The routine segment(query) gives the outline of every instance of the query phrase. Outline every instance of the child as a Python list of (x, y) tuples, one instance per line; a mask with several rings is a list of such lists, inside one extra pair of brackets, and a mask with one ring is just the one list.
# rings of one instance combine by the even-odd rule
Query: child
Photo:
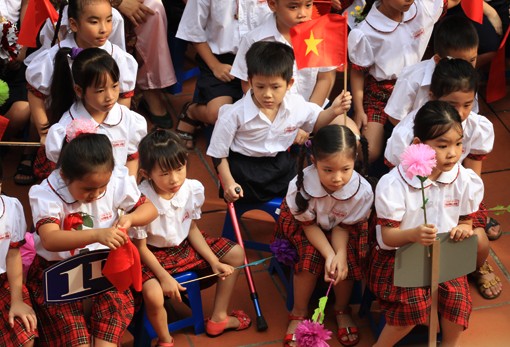
[[(345, 346), (355, 345), (359, 340), (358, 331), (352, 319), (349, 301), (354, 281), (362, 279), (361, 258), (368, 248), (368, 224), (367, 219), (373, 203), (373, 194), (371, 186), (363, 177), (354, 170), (357, 154), (356, 136), (348, 127), (336, 125), (329, 125), (320, 129), (315, 135), (310, 145), (312, 164), (303, 170), (306, 149), (301, 150), (298, 175), (289, 184), (287, 195), (282, 205), (275, 237), (289, 239), (298, 251), (299, 261), (294, 267), (294, 303), (292, 311), (289, 315), (289, 324), (284, 341), (285, 346), (295, 346), (294, 332), (298, 323), (308, 316), (308, 304), (320, 274), (324, 271), (324, 281), (335, 283), (334, 289), (336, 298), (334, 309), (338, 324), (338, 340)], [(362, 141), (366, 151), (366, 141)]]
[[(476, 212), (483, 196), (483, 183), (480, 177), (474, 172), (461, 166), (458, 162), (461, 157), (463, 131), (460, 117), (454, 107), (443, 101), (430, 101), (419, 110), (415, 118), (413, 143), (423, 143), (435, 150), (437, 163), (432, 172), (424, 183), (427, 201), (427, 217), (429, 224), (423, 224), (422, 195), (419, 178), (415, 177), (409, 179), (400, 165), (381, 178), (376, 189), (375, 206), (379, 223), (376, 230), (377, 246), (372, 249), (368, 286), (378, 299), (386, 320), (386, 324), (374, 346), (393, 346), (419, 324), (427, 324), (429, 320), (430, 298), (430, 287), (407, 288), (393, 286), (393, 276), (396, 248), (415, 242), (428, 246), (434, 242), (437, 233), (449, 233), (451, 239), (458, 242), (473, 235), (471, 214)], [(458, 346), (459, 339), (463, 330), (467, 328), (472, 305), (466, 275), (440, 284), (438, 310), (441, 318), (442, 344), (449, 346)], [(446, 204), (445, 197), (451, 202), (457, 202), (452, 204)]]
[(201, 123), (214, 124), (218, 117), (219, 108), (225, 104), (230, 104), (240, 99), (243, 94), (240, 81), (231, 74), (231, 67), (238, 49), (239, 42), (246, 33), (260, 25), (271, 12), (266, 1), (254, 0), (224, 1), (214, 2), (207, 0), (188, 0), (180, 22), (176, 37), (193, 43), (198, 54), (196, 58), (200, 71), (200, 75), (197, 81), (196, 92), (191, 103), (185, 104), (180, 114), (176, 130), (180, 137), (186, 141), (186, 147), (190, 149), (194, 148), (194, 131)]
[(61, 47), (75, 47), (84, 48), (99, 47), (109, 53), (116, 61), (122, 73), (119, 79), (120, 103), (129, 107), (131, 98), (134, 94), (134, 90), (136, 79), (137, 63), (133, 57), (117, 46), (108, 41), (112, 28), (112, 9), (109, 0), (96, 0), (92, 1), (82, 0), (70, 0), (68, 10), (69, 25), (75, 35), (69, 35), (57, 45), (38, 55), (28, 66), (26, 74), (28, 85), (28, 97), (33, 121), (41, 139), (41, 144), (45, 144), (48, 121), (48, 116), (45, 105), (45, 99), (49, 97), (54, 67), (54, 59), (57, 52)]
[[(432, 58), (404, 68), (397, 80), (393, 90), (384, 110), (387, 115), (390, 122), (395, 125), (405, 117), (413, 110), (418, 110), (425, 102), (429, 100), (429, 92), (432, 74), (438, 62), (444, 58), (453, 58), (464, 59), (475, 67), (477, 59), (477, 51), (479, 39), (476, 31), (473, 25), (468, 19), (458, 16), (447, 16), (438, 23), (434, 32), (434, 49), (436, 53)], [(478, 113), (478, 103), (476, 97), (473, 104), (473, 112)]]
[[(0, 346), (24, 346), (29, 347), (34, 345), (34, 341), (37, 336), (37, 319), (30, 303), (29, 293), (23, 282), (22, 262), (19, 248), (25, 243), (26, 224), (22, 204), (15, 198), (0, 195), (0, 283), (1, 323)], [(2, 169), (0, 165), (0, 179), (2, 176)]]
[[(56, 163), (60, 154), (63, 142), (66, 138), (66, 128), (74, 119), (88, 120), (97, 128), (97, 132), (107, 135), (112, 144), (115, 164), (127, 167), (130, 175), (136, 176), (138, 168), (138, 145), (140, 141), (147, 132), (147, 124), (144, 117), (117, 102), (119, 97), (119, 82), (120, 74), (118, 65), (115, 61), (105, 50), (98, 48), (90, 48), (80, 51), (76, 49), (61, 48), (55, 56), (55, 63), (54, 80), (52, 84), (49, 122), (50, 126), (46, 141), (46, 156), (51, 162)], [(73, 59), (72, 72), (67, 63), (68, 59)]]
[(295, 175), (295, 161), (287, 150), (293, 143), (300, 128), (307, 133), (317, 130), (331, 122), (338, 114), (342, 114), (350, 109), (351, 97), (349, 92), (344, 91), (334, 100), (332, 106), (325, 110), (313, 103), (305, 101), (301, 95), (287, 93), (294, 83), (292, 78), (294, 59), (292, 48), (282, 43), (259, 41), (252, 45), (246, 55), (248, 70), (248, 78), (251, 88), (244, 97), (233, 105), (226, 105), (221, 109), (220, 116), (213, 132), (207, 155), (213, 157), (224, 189), (224, 198), (231, 202), (243, 197), (245, 201), (267, 201), (278, 196), (285, 196), (289, 182)]
[[(483, 159), (491, 152), (494, 142), (494, 131), (492, 123), (485, 117), (472, 112), (471, 108), (478, 88), (478, 80), (475, 68), (463, 59), (444, 59), (437, 64), (432, 77), (430, 92), (430, 99), (446, 101), (457, 109), (462, 121), (463, 133), (463, 150), (460, 157), (460, 161), (464, 167), (471, 169), (481, 177)], [(494, 240), (494, 234), (489, 234), (486, 207), (482, 204), (476, 218), (473, 221), (473, 229), (478, 238), (478, 255), (477, 266), (479, 270), (476, 276), (479, 283), (478, 288), (482, 296), (488, 299), (493, 299), (500, 295), (502, 288), (501, 281), (486, 262), (489, 252), (489, 246), (488, 237)], [(396, 167), (400, 162), (400, 155), (413, 140), (413, 126), (415, 117), (413, 113), (404, 118), (395, 128), (392, 135), (388, 141), (385, 156), (386, 160)]]
[(443, 7), (443, 0), (418, 0), (414, 1), (384, 0), (376, 1), (368, 0), (362, 13), (366, 18), (352, 30), (348, 37), (348, 47), (349, 57), (352, 63), (351, 82), (355, 115), (355, 121), (369, 142), (369, 160), (372, 164), (380, 157), (384, 147), (384, 128), (387, 118), (384, 112), (384, 107), (391, 93), (394, 83), (404, 67), (418, 63), (422, 58), (433, 30), (433, 26), (441, 14)]
[[(43, 270), (57, 262), (68, 258), (82, 249), (94, 250), (107, 248), (115, 249), (126, 243), (128, 235), (120, 229), (147, 224), (157, 217), (157, 209), (138, 191), (134, 177), (128, 175), (125, 168), (114, 169), (114, 160), (111, 143), (105, 134), (82, 133), (86, 130), (75, 127), (74, 131), (69, 131), (69, 142), (64, 146), (56, 169), (46, 180), (30, 189), (29, 196), (36, 233), (34, 239), (37, 255), (29, 270), (27, 284), (39, 321), (40, 346), (117, 346), (134, 314), (134, 302), (130, 289), (120, 292), (114, 288), (92, 297), (90, 324), (86, 320), (83, 301), (45, 304), (42, 284)], [(76, 220), (78, 216), (82, 218), (88, 217), (89, 222), (76, 226), (68, 226), (71, 219)], [(118, 209), (129, 212), (119, 218)]]
[[(262, 24), (242, 37), (237, 55), (231, 70), (232, 75), (240, 79), (245, 93), (249, 89), (245, 55), (250, 46), (255, 42), (260, 41), (274, 41), (283, 43), (291, 46), (290, 29), (297, 24), (310, 20), (312, 16), (313, 0), (307, 0), (300, 1), (290, 0), (269, 0), (268, 4), (273, 14)], [(336, 72), (335, 67), (323, 68), (307, 68), (298, 70), (295, 63), (293, 69), (294, 82), (289, 92), (301, 94), (305, 100), (316, 103), (320, 106), (324, 106), (335, 81)], [(288, 5), (292, 3), (292, 7)]]
[(176, 134), (163, 130), (156, 130), (147, 135), (140, 143), (140, 172), (144, 180), (140, 185), (140, 190), (155, 204), (160, 214), (158, 218), (147, 226), (135, 228), (130, 234), (139, 249), (143, 264), (143, 295), (148, 317), (158, 336), (157, 346), (164, 347), (173, 346), (173, 339), (169, 333), (167, 325), (167, 314), (163, 304), (165, 296), (181, 301), (180, 291), (185, 290), (171, 275), (190, 270), (200, 270), (209, 269), (218, 274), (221, 279), (218, 284), (212, 316), (206, 323), (206, 334), (217, 336), (230, 329), (241, 330), (248, 328), (251, 322), (243, 311), (234, 311), (228, 317), (227, 310), (239, 272), (234, 268), (243, 265), (244, 253), (241, 247), (224, 238), (213, 238), (200, 231), (195, 221), (201, 217), (201, 208), (205, 198), (203, 185), (198, 181), (186, 178), (187, 151)]

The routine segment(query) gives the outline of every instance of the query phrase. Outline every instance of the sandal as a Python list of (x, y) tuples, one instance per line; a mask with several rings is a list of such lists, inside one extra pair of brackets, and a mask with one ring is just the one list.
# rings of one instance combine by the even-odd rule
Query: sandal
[[(496, 276), (492, 267), (486, 260), (485, 262), (474, 274), (477, 280), (478, 290), (481, 296), (489, 300), (497, 298), (501, 295), (502, 290), (498, 293), (494, 295), (487, 294), (486, 290), (497, 285), (501, 282), (500, 277)], [(493, 274), (493, 278), (489, 280), (489, 279), (482, 277), (489, 274)]]
[[(295, 335), (294, 333), (290, 333), (285, 335), (283, 342), (284, 347), (294, 347), (289, 344), (293, 342), (296, 347), (296, 340)], [(288, 318), (289, 323), (292, 321), (296, 320), (297, 321), (303, 321), (307, 319), (307, 317), (301, 316), (295, 316), (289, 313)]]
[(145, 99), (141, 99), (138, 105), (138, 109), (143, 111), (143, 113), (147, 115), (154, 126), (158, 128), (169, 129), (173, 128), (173, 120), (170, 114), (167, 112), (163, 115), (156, 115), (151, 112), (148, 104)]
[(158, 340), (155, 346), (156, 347), (174, 347), (174, 342), (162, 342)]
[[(178, 117), (178, 122), (176, 128), (176, 132), (180, 137), (186, 144), (186, 149), (190, 150), (194, 149), (195, 145), (195, 140), (194, 133), (196, 129), (202, 125), (200, 121), (190, 118), (187, 112), (189, 107), (193, 104), (190, 102), (186, 102), (183, 106), (181, 111)], [(189, 126), (193, 127), (193, 132), (181, 130), (180, 127), (181, 122), (188, 124)]]
[[(502, 234), (502, 229), (499, 222), (493, 218), (492, 217), (488, 217), (488, 219), (484, 229), (487, 235), (488, 239), (492, 241), (496, 240), (500, 238)], [(491, 228), (497, 228), (495, 227), (499, 227), (498, 232), (495, 234), (489, 234)]]
[[(19, 185), (31, 185), (36, 182), (36, 178), (34, 174), (33, 168), (33, 164), (35, 156), (34, 154), (25, 154), (21, 156), (21, 159), (16, 169), (16, 172), (14, 176), (14, 182)], [(25, 176), (22, 178), (18, 176)]]
[[(251, 326), (251, 320), (247, 314), (241, 310), (236, 310), (231, 312), (230, 316), (227, 316), (224, 321), (219, 322), (215, 322), (209, 319), (206, 320), (206, 334), (210, 337), (217, 337), (223, 334), (224, 332), (233, 330), (238, 331), (246, 329)], [(235, 317), (239, 322), (239, 327), (226, 328), (230, 317)]]
[[(359, 332), (357, 327), (353, 326), (354, 327), (346, 327), (338, 328), (337, 333), (337, 338), (343, 346), (353, 346), (359, 343), (360, 338), (359, 337)], [(353, 311), (349, 305), (345, 310), (341, 310), (335, 311), (335, 316), (348, 315), (350, 316)], [(349, 335), (356, 335), (356, 337), (353, 341), (349, 340)]]

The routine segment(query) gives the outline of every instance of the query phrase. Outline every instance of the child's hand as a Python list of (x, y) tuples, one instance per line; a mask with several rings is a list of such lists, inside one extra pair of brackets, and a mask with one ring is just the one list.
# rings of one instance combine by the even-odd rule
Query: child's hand
[(340, 1), (341, 0), (331, 0), (331, 4), (334, 9), (340, 11), (338, 10), (342, 10), (342, 5)]
[(180, 284), (170, 275), (164, 277), (164, 279), (160, 281), (160, 283), (164, 296), (165, 296), (171, 299), (175, 299), (179, 301), (180, 302), (182, 302), (182, 300), (180, 292), (185, 290), (187, 289)]
[(224, 199), (228, 202), (234, 202), (243, 197), (243, 191), (241, 187), (236, 183), (233, 184), (224, 189)]
[(97, 242), (98, 242), (110, 248), (115, 250), (123, 245), (128, 241), (128, 237), (125, 231), (116, 227), (112, 227), (110, 228), (96, 229), (97, 233)]
[(132, 223), (131, 219), (131, 215), (127, 214), (123, 215), (118, 219), (118, 220), (116, 224), (119, 229), (126, 229), (126, 230), (131, 227)]
[(298, 132), (293, 143), (298, 145), (302, 145), (308, 140), (309, 136), (309, 133), (301, 129), (298, 129)]
[(437, 230), (437, 228), (432, 224), (428, 224), (426, 225), (421, 225), (417, 227), (414, 229), (413, 242), (419, 243), (425, 246), (429, 246), (432, 245), (436, 238)]
[(345, 255), (336, 254), (332, 257), (328, 257), (325, 264), (325, 276), (324, 278), (327, 283), (333, 281), (335, 286), (341, 281), (347, 279), (348, 269), (347, 261)]
[(221, 81), (227, 83), (233, 80), (235, 77), (232, 75), (230, 73), (232, 66), (227, 64), (222, 64), (220, 63), (216, 65), (211, 69), (215, 77)]
[(212, 264), (210, 264), (212, 269), (213, 273), (219, 273), (218, 277), (222, 279), (223, 280), (227, 277), (231, 275), (235, 270), (235, 268), (230, 265), (223, 263), (219, 262)]
[(363, 111), (365, 110), (362, 110), (355, 112), (354, 118), (354, 122), (355, 122), (358, 129), (362, 130), (366, 130), (368, 118), (367, 114)]
[(469, 227), (464, 225), (459, 225), (455, 227), (453, 227), (450, 231), (450, 239), (454, 240), (455, 241), (461, 241), (472, 236), (474, 232), (473, 232), (472, 228)]
[(9, 325), (14, 328), (14, 321), (15, 317), (19, 317), (22, 321), (25, 327), (28, 332), (33, 332), (37, 327), (37, 318), (35, 313), (31, 307), (22, 301), (14, 301), (11, 303), (11, 307), (9, 311)]
[(350, 109), (352, 101), (352, 97), (351, 92), (343, 90), (342, 93), (337, 96), (333, 102), (332, 107), (335, 114), (339, 115), (345, 113)]

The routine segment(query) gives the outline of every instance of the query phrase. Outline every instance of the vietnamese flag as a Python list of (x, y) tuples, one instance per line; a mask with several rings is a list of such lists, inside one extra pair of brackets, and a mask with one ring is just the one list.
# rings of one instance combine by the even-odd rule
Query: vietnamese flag
[(316, 19), (302, 23), (291, 28), (290, 32), (292, 44), (298, 69), (310, 67), (322, 67), (335, 66), (339, 67), (339, 71), (343, 71), (347, 64), (347, 17), (336, 14), (327, 14)]
[(508, 38), (510, 31), (510, 26), (506, 32), (501, 42), (497, 52), (491, 63), (487, 85), (486, 92), (486, 101), (489, 103), (496, 101), (502, 98), (506, 95), (506, 89), (505, 66), (506, 65), (505, 58), (505, 44)]
[(483, 18), (483, 4), (484, 0), (461, 0), (460, 4), (464, 12), (468, 18), (480, 24), (482, 24)]
[(18, 44), (28, 47), (36, 47), (36, 38), (42, 25), (47, 18), (50, 18), (53, 23), (57, 21), (59, 16), (58, 13), (53, 6), (48, 0), (29, 0), (27, 8), (23, 22), (21, 24), (21, 29), (18, 38)]

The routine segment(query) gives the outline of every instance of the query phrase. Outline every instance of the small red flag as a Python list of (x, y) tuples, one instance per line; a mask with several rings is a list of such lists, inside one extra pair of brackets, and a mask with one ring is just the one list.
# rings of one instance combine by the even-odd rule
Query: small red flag
[(485, 0), (462, 0), (461, 2), (461, 6), (464, 12), (468, 18), (480, 24), (482, 24), (483, 18), (483, 1)]
[(292, 44), (298, 69), (310, 67), (320, 67), (335, 66), (339, 67), (339, 71), (343, 71), (347, 64), (347, 17), (342, 15), (334, 14), (327, 14), (316, 19), (302, 23), (293, 27), (290, 31)]
[(510, 26), (506, 32), (501, 42), (497, 52), (491, 63), (487, 85), (486, 92), (486, 101), (489, 103), (496, 101), (502, 98), (506, 95), (506, 85), (505, 68), (506, 64), (505, 59), (505, 44), (509, 35), (510, 31)]
[(7, 128), (9, 121), (9, 119), (1, 115), (0, 116), (0, 140), (2, 139), (5, 132)]
[(47, 18), (50, 18), (52, 22), (56, 22), (59, 16), (58, 13), (53, 6), (48, 0), (29, 0), (25, 16), (23, 21), (21, 24), (21, 29), (18, 38), (18, 44), (28, 47), (36, 47), (36, 38), (42, 25)]

